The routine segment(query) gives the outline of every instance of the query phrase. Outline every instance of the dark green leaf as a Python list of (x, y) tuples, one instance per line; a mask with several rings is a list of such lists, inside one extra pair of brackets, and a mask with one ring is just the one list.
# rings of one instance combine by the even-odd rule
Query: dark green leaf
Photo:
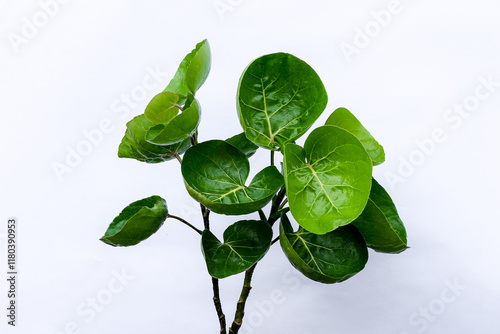
[(399, 216), (396, 208), (390, 196), (380, 184), (374, 178), (369, 199), (366, 207), (363, 212), (353, 223), (358, 229), (366, 240), (368, 246), (376, 251), (384, 253), (399, 253), (407, 249), (407, 237), (405, 228)]
[(182, 141), (172, 145), (164, 146), (157, 145), (147, 142), (145, 139), (146, 134), (151, 127), (155, 126), (155, 124), (146, 118), (144, 114), (143, 114), (136, 117), (127, 123), (127, 129), (124, 137), (119, 147), (118, 156), (121, 158), (129, 158), (148, 163), (158, 163), (170, 160), (175, 158), (174, 154), (182, 155), (191, 145), (189, 137)]
[(285, 253), (292, 265), (310, 279), (323, 283), (335, 283), (343, 281), (351, 277), (363, 269), (368, 259), (368, 253), (365, 241), (357, 229), (351, 225), (344, 226), (326, 234), (320, 235), (309, 232), (301, 227), (294, 233), (286, 214), (282, 214), (280, 229), (280, 243)]
[(179, 95), (169, 92), (162, 92), (154, 97), (147, 106), (144, 114), (147, 118), (155, 123), (167, 123), (171, 121), (179, 112)]
[(254, 143), (247, 139), (244, 133), (240, 133), (240, 134), (234, 136), (228, 139), (226, 139), (226, 142), (232, 145), (237, 148), (245, 154), (248, 158), (252, 156), (257, 150), (258, 146), (254, 144)]
[(183, 109), (182, 113), (173, 118), (171, 121), (165, 124), (159, 124), (151, 128), (146, 135), (146, 140), (152, 144), (163, 145), (171, 145), (184, 140), (195, 132), (199, 124), (201, 109), (197, 100), (190, 94)]
[(326, 121), (326, 125), (335, 125), (350, 132), (359, 139), (367, 151), (371, 158), (374, 166), (383, 163), (385, 160), (385, 155), (383, 147), (377, 142), (369, 132), (349, 110), (345, 108), (337, 108)]
[(208, 41), (204, 40), (196, 45), (196, 48), (183, 59), (174, 77), (170, 82), (164, 91), (171, 92), (178, 94), (184, 99), (188, 96), (189, 93), (195, 94), (205, 81), (210, 71), (211, 65), (211, 56), (210, 47)]
[(304, 134), (325, 109), (327, 102), (327, 96), (324, 86), (316, 72), (306, 63), (292, 55), (284, 53), (277, 53), (264, 56), (253, 61), (246, 69), (240, 79), (237, 96), (237, 105), (241, 124), (248, 139), (260, 146), (273, 149), (277, 146), (283, 148), (285, 144), (298, 138)]
[(258, 173), (253, 179), (249, 186), (245, 185), (250, 169), (248, 159), (243, 152), (224, 141), (218, 140), (212, 140), (195, 145), (185, 153), (182, 165), (182, 173), (188, 191), (192, 197), (216, 213), (231, 215), (239, 215), (254, 212), (265, 206), (284, 183), (282, 174), (273, 166), (269, 166)]
[(292, 215), (302, 227), (311, 232), (319, 234), (323, 234), (350, 223), (360, 215), (366, 205), (370, 193), (372, 172), (372, 162), (366, 151), (358, 139), (347, 131), (335, 126), (323, 126), (313, 130), (307, 139), (303, 148), (295, 144), (288, 144), (284, 151), (284, 167), (286, 188)]
[(212, 277), (221, 279), (233, 275), (240, 273), (248, 269), (265, 255), (270, 246), (272, 237), (272, 230), (268, 223), (264, 221), (240, 221), (226, 228), (224, 235), (224, 243), (222, 243), (208, 230), (204, 230), (202, 236), (202, 248), (209, 273)]
[(148, 238), (160, 228), (168, 215), (168, 212), (165, 200), (158, 196), (152, 196), (132, 203), (123, 210), (113, 221), (108, 228), (104, 235), (100, 240), (112, 246), (128, 246), (135, 245)]

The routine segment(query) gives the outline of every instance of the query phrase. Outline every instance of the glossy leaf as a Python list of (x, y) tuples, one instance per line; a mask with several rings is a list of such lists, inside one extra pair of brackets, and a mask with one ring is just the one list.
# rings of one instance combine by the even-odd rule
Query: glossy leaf
[(132, 203), (123, 210), (113, 221), (108, 228), (104, 235), (100, 240), (112, 246), (128, 246), (135, 245), (148, 238), (160, 228), (168, 216), (168, 212), (165, 200), (158, 196), (152, 196)]
[(157, 145), (147, 142), (145, 138), (148, 131), (151, 127), (155, 126), (155, 124), (146, 118), (144, 114), (143, 114), (136, 117), (127, 123), (127, 129), (124, 137), (119, 147), (118, 156), (121, 158), (131, 158), (142, 162), (151, 163), (158, 163), (170, 160), (175, 158), (174, 154), (182, 155), (191, 145), (190, 139), (187, 138), (182, 141), (172, 145), (164, 146)]
[(303, 148), (295, 144), (288, 144), (284, 151), (284, 168), (286, 188), (292, 215), (302, 227), (311, 232), (319, 234), (323, 234), (350, 223), (360, 215), (366, 205), (370, 193), (372, 172), (372, 165), (371, 160), (361, 143), (356, 137), (347, 131), (335, 126), (323, 126), (313, 130), (307, 139)]
[(237, 148), (245, 154), (248, 158), (252, 156), (257, 151), (258, 147), (258, 146), (254, 144), (254, 143), (247, 139), (244, 133), (240, 133), (240, 134), (234, 136), (228, 139), (226, 139), (226, 142), (232, 145)]
[(182, 173), (188, 191), (192, 197), (216, 213), (231, 215), (239, 215), (254, 212), (265, 206), (284, 183), (282, 174), (274, 166), (270, 166), (257, 173), (249, 185), (245, 185), (250, 169), (248, 159), (243, 152), (222, 140), (212, 140), (195, 145), (186, 152), (182, 164)]
[(248, 269), (265, 255), (270, 246), (272, 237), (272, 230), (269, 224), (264, 221), (240, 221), (226, 228), (224, 235), (224, 243), (222, 243), (208, 230), (204, 230), (202, 236), (202, 248), (209, 273), (212, 277), (221, 279), (233, 275), (240, 273)]
[(344, 226), (326, 234), (320, 235), (309, 232), (301, 227), (294, 233), (286, 215), (282, 214), (280, 229), (280, 242), (281, 246), (292, 265), (310, 279), (323, 283), (335, 283), (343, 281), (351, 277), (363, 269), (368, 259), (368, 251), (363, 237), (355, 227), (351, 225)]
[(384, 253), (399, 253), (407, 249), (407, 237), (404, 225), (399, 216), (396, 208), (390, 196), (380, 184), (373, 178), (371, 192), (367, 205), (362, 213), (353, 223), (358, 229), (366, 240), (368, 246), (376, 251)]
[(359, 139), (367, 151), (371, 158), (374, 166), (383, 163), (385, 160), (385, 155), (383, 147), (377, 142), (369, 132), (349, 110), (345, 108), (338, 108), (330, 115), (326, 122), (326, 125), (335, 125), (350, 132)]
[(196, 48), (183, 59), (176, 73), (164, 91), (179, 94), (184, 100), (190, 92), (194, 95), (198, 89), (202, 86), (209, 74), (211, 66), (211, 53), (209, 44), (207, 40), (204, 40), (196, 45)]
[(163, 145), (171, 145), (184, 140), (195, 132), (199, 124), (201, 109), (197, 100), (190, 94), (183, 109), (182, 113), (176, 116), (166, 124), (160, 124), (156, 125), (149, 130), (146, 135), (146, 140), (152, 144)]
[(237, 96), (237, 106), (241, 124), (248, 139), (260, 146), (273, 149), (278, 146), (283, 148), (285, 144), (298, 138), (304, 134), (325, 109), (327, 102), (327, 96), (324, 86), (316, 72), (306, 63), (292, 55), (284, 53), (277, 53), (264, 56), (253, 61), (246, 69), (240, 79)]
[(169, 92), (162, 92), (154, 97), (150, 102), (146, 108), (144, 113), (147, 118), (155, 123), (167, 123), (171, 121), (179, 112), (179, 95)]

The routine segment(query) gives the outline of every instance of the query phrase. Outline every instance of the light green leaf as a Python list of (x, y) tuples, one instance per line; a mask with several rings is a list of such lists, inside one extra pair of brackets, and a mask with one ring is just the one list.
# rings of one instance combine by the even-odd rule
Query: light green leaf
[(273, 233), (269, 224), (264, 221), (240, 221), (226, 228), (223, 237), (225, 243), (221, 243), (209, 230), (204, 230), (202, 236), (202, 248), (209, 273), (212, 277), (220, 279), (243, 272), (248, 269), (262, 258), (266, 253), (270, 246)]
[(155, 124), (146, 118), (144, 114), (143, 114), (136, 117), (127, 123), (127, 129), (124, 137), (119, 147), (118, 156), (121, 158), (131, 158), (142, 162), (151, 163), (158, 163), (170, 160), (175, 158), (175, 154), (182, 155), (191, 145), (189, 137), (173, 145), (163, 146), (153, 144), (146, 141), (145, 138), (146, 134), (151, 127), (155, 126)]
[(358, 229), (366, 240), (368, 246), (378, 252), (387, 253), (399, 253), (407, 249), (407, 237), (404, 225), (399, 216), (396, 208), (390, 196), (380, 184), (373, 178), (371, 192), (367, 205), (362, 213), (353, 223)]
[(160, 228), (168, 216), (168, 212), (165, 200), (158, 196), (152, 196), (132, 203), (123, 210), (113, 221), (109, 226), (105, 234), (100, 240), (112, 246), (128, 246), (135, 245), (148, 238)]
[(194, 95), (198, 89), (202, 86), (209, 74), (211, 66), (211, 56), (210, 47), (208, 41), (204, 40), (196, 45), (196, 48), (183, 59), (174, 77), (170, 82), (164, 91), (179, 94), (184, 100), (190, 92)]
[(245, 154), (248, 158), (252, 156), (257, 151), (258, 147), (257, 145), (247, 139), (244, 133), (240, 133), (240, 134), (234, 136), (228, 139), (226, 139), (226, 142), (232, 145), (237, 148)]
[(241, 123), (247, 138), (256, 144), (265, 148), (274, 149), (278, 146), (283, 148), (285, 144), (298, 138), (307, 131), (317, 118), (321, 115), (327, 104), (327, 96), (324, 86), (316, 72), (306, 63), (292, 55), (284, 53), (277, 53), (261, 57), (253, 61), (246, 69), (240, 79), (237, 96), (237, 106)]
[(311, 232), (319, 234), (323, 234), (350, 223), (360, 215), (366, 205), (370, 193), (372, 172), (372, 162), (366, 151), (358, 139), (347, 131), (335, 126), (323, 126), (313, 130), (307, 139), (303, 148), (295, 144), (287, 144), (284, 151), (284, 164), (285, 182), (292, 215), (302, 227)]
[(182, 113), (176, 116), (166, 124), (159, 124), (149, 129), (146, 135), (146, 140), (152, 144), (163, 145), (171, 145), (184, 140), (196, 131), (200, 121), (201, 108), (198, 102), (193, 95), (189, 94)]
[(335, 125), (350, 132), (359, 139), (367, 151), (371, 158), (374, 166), (383, 163), (385, 160), (385, 155), (383, 147), (377, 142), (369, 132), (349, 110), (345, 108), (338, 108), (330, 115), (326, 122), (326, 125)]
[(326, 234), (320, 235), (309, 232), (301, 227), (294, 233), (286, 214), (282, 214), (280, 228), (280, 244), (287, 257), (293, 266), (307, 277), (312, 280), (324, 283), (335, 283), (343, 281), (351, 277), (363, 269), (368, 259), (368, 252), (365, 241), (357, 229), (351, 225), (344, 226)]
[(154, 97), (150, 102), (146, 108), (144, 113), (146, 117), (150, 120), (155, 123), (167, 123), (171, 121), (179, 112), (179, 95), (169, 92), (162, 92)]
[(185, 153), (181, 168), (187, 189), (191, 196), (214, 212), (229, 215), (238, 215), (252, 213), (264, 207), (284, 183), (282, 174), (273, 166), (269, 166), (258, 173), (247, 187), (245, 183), (250, 171), (248, 159), (245, 154), (235, 147), (221, 140), (211, 140), (194, 146)]

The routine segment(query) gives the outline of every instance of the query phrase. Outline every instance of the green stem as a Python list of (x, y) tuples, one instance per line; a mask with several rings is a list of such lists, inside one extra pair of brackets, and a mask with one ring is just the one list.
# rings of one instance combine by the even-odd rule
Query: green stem
[(270, 162), (271, 166), (274, 166), (274, 157), (275, 151), (273, 150), (269, 151), (271, 152), (270, 155)]
[(271, 243), (271, 245), (272, 245), (278, 241), (279, 241), (279, 236), (275, 238)]
[(202, 231), (197, 228), (182, 218), (177, 216), (171, 215), (169, 213), (168, 218), (172, 218), (177, 220), (183, 223), (191, 228), (201, 235), (202, 233)]
[(213, 300), (219, 320), (220, 328), (220, 334), (226, 334), (226, 324), (225, 315), (223, 312), (221, 303), (220, 299), (219, 286), (219, 280), (215, 278), (212, 278), (212, 283), (214, 295)]
[(209, 218), (210, 211), (207, 207), (200, 203), (201, 210), (203, 218), (204, 226), (204, 228), (208, 230), (210, 229)]
[[(244, 312), (245, 306), (251, 290), (252, 289), (251, 284), (252, 277), (257, 263), (255, 263), (252, 267), (245, 272), (245, 276), (242, 290), (238, 302), (234, 320), (229, 330), (229, 334), (237, 334), (243, 323)], [(271, 227), (279, 217), (280, 209), (278, 208), (282, 207), (282, 203), (283, 199), (286, 194), (285, 188), (283, 186), (272, 200), (272, 204), (270, 213), (269, 218), (266, 219), (266, 217), (262, 210), (259, 210), (259, 215), (262, 220), (267, 220), (267, 221)], [(271, 242), (273, 244), (280, 238), (278, 238)]]
[(254, 271), (257, 264), (254, 264), (251, 268), (246, 271), (245, 274), (244, 282), (241, 294), (237, 304), (237, 310), (236, 308), (235, 318), (229, 330), (229, 334), (237, 334), (242, 325), (243, 321), (245, 305), (249, 295), (251, 288), (251, 282)]
[(180, 163), (182, 164), (182, 159), (177, 152), (174, 152), (173, 154), (174, 156), (179, 162)]
[[(220, 327), (220, 334), (226, 334), (226, 324), (225, 315), (223, 311), (220, 298), (219, 283), (218, 279), (212, 277), (213, 296), (213, 300), (219, 321)], [(210, 211), (207, 207), (200, 203), (201, 212), (203, 217), (204, 227), (206, 230), (210, 230), (209, 217)]]

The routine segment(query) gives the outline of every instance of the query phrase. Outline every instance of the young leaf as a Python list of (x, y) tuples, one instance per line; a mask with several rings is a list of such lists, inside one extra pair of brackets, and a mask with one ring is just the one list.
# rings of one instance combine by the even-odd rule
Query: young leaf
[(371, 188), (372, 166), (371, 160), (360, 141), (349, 132), (336, 126), (323, 126), (313, 130), (307, 139), (303, 148), (295, 144), (289, 144), (285, 146), (284, 155), (284, 166), (285, 182), (292, 215), (302, 227), (311, 232), (319, 234), (323, 234), (350, 223), (360, 215), (366, 205)]
[(286, 214), (282, 214), (280, 228), (280, 243), (284, 252), (292, 265), (306, 276), (312, 280), (324, 283), (335, 283), (343, 281), (351, 277), (363, 269), (368, 259), (368, 252), (365, 241), (357, 229), (351, 225), (344, 226), (321, 236), (310, 232), (301, 227), (294, 233)]
[(369, 132), (349, 110), (345, 108), (338, 108), (330, 115), (325, 124), (326, 125), (335, 125), (350, 132), (359, 139), (367, 151), (371, 158), (374, 166), (383, 163), (385, 160), (385, 155), (383, 147), (375, 140)]
[(187, 190), (192, 197), (215, 212), (228, 215), (239, 215), (254, 212), (265, 206), (284, 183), (282, 174), (273, 166), (269, 166), (258, 173), (247, 187), (245, 184), (250, 170), (248, 159), (245, 154), (235, 147), (221, 140), (212, 140), (195, 145), (185, 153), (181, 168)]
[(240, 134), (234, 136), (228, 139), (226, 139), (226, 142), (232, 145), (237, 148), (241, 151), (249, 158), (257, 151), (258, 147), (257, 145), (247, 139), (244, 133), (240, 133)]
[(127, 129), (124, 137), (119, 147), (118, 156), (121, 158), (131, 158), (142, 162), (151, 163), (158, 163), (170, 160), (175, 158), (175, 154), (182, 155), (191, 145), (189, 137), (175, 144), (166, 146), (161, 146), (150, 143), (145, 140), (145, 136), (149, 129), (155, 125), (142, 114), (136, 117), (127, 123)]
[(246, 69), (240, 79), (237, 95), (237, 106), (241, 123), (247, 138), (256, 144), (266, 148), (273, 149), (277, 146), (283, 148), (285, 144), (298, 138), (307, 131), (317, 118), (321, 115), (327, 104), (327, 96), (324, 86), (316, 72), (306, 63), (292, 55), (284, 53), (277, 53), (261, 57), (253, 61)]
[(223, 235), (224, 243), (222, 243), (208, 230), (204, 230), (202, 236), (202, 249), (209, 273), (213, 277), (221, 279), (233, 275), (240, 273), (248, 269), (265, 255), (270, 246), (272, 237), (272, 230), (269, 224), (264, 221), (239, 221), (226, 229)]
[(162, 92), (154, 97), (147, 106), (144, 113), (147, 118), (155, 123), (167, 123), (171, 121), (179, 112), (179, 95), (169, 92)]
[(211, 66), (211, 56), (210, 47), (208, 41), (204, 40), (196, 45), (196, 48), (183, 59), (176, 73), (164, 91), (167, 92), (172, 92), (180, 95), (182, 99), (185, 99), (189, 93), (195, 94), (198, 89), (202, 86), (209, 74)]
[(196, 131), (200, 121), (201, 108), (198, 102), (193, 95), (189, 94), (182, 113), (176, 116), (166, 124), (159, 124), (149, 129), (146, 135), (146, 141), (153, 144), (162, 145), (171, 145), (184, 140)]
[(128, 206), (112, 221), (104, 235), (100, 240), (112, 246), (128, 246), (135, 245), (148, 238), (160, 228), (168, 215), (168, 212), (165, 200), (158, 196), (152, 196), (132, 203)]
[(366, 240), (368, 246), (378, 252), (387, 253), (399, 253), (407, 249), (407, 237), (405, 228), (399, 216), (396, 208), (390, 196), (380, 184), (374, 179), (372, 179), (372, 186), (369, 199), (367, 205), (362, 213), (353, 223)]

